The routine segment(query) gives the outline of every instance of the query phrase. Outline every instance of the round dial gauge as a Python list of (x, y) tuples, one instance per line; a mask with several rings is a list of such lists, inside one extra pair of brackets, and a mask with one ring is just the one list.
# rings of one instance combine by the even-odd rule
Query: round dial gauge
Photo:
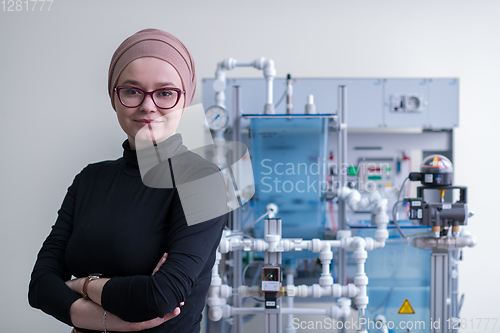
[(229, 119), (227, 111), (223, 108), (219, 106), (211, 106), (206, 112), (206, 116), (208, 124), (210, 129), (216, 131), (216, 130), (220, 130), (226, 127), (228, 123)]

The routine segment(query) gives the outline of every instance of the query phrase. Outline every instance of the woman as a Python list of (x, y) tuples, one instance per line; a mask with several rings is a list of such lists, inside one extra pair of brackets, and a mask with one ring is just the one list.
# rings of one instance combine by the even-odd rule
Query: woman
[[(228, 216), (208, 214), (194, 224), (186, 223), (187, 207), (179, 186), (192, 178), (198, 179), (204, 175), (217, 173), (218, 169), (184, 148), (180, 134), (175, 132), (184, 110), (192, 101), (196, 85), (196, 79), (193, 60), (189, 52), (177, 38), (161, 30), (147, 29), (134, 34), (123, 42), (114, 53), (110, 66), (108, 86), (112, 104), (121, 127), (128, 138), (123, 144), (123, 158), (89, 165), (76, 176), (64, 200), (55, 224), (40, 250), (32, 275), (28, 295), (31, 306), (38, 308), (67, 324), (75, 327), (74, 332), (137, 331), (146, 329), (150, 332), (199, 332), (202, 311), (204, 307), (216, 250)], [(160, 160), (160, 150), (165, 158), (147, 174), (149, 180), (146, 186), (142, 178), (135, 146), (147, 138), (149, 133)], [(222, 183), (210, 188), (204, 188), (205, 192), (219, 197), (224, 190)], [(154, 186), (154, 179), (164, 178), (167, 173), (173, 186)], [(183, 172), (174, 172), (173, 165)]]

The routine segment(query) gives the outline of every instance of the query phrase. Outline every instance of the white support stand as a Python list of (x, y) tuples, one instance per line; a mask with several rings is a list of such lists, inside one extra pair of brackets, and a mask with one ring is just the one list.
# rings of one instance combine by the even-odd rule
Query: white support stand
[[(281, 219), (275, 218), (270, 219), (266, 218), (265, 221), (265, 239), (269, 246), (268, 251), (265, 252), (264, 257), (264, 264), (266, 265), (281, 266), (282, 260), (282, 253), (283, 249), (279, 246), (282, 233), (281, 226)], [(265, 319), (265, 333), (282, 333), (282, 320), (280, 298), (279, 296), (276, 301), (276, 309), (265, 309), (264, 313)]]
[[(293, 314), (288, 314), (287, 317), (287, 322), (284, 331), (284, 333), (296, 333), (296, 329), (293, 326)], [(285, 269), (286, 283), (287, 286), (293, 286), (294, 284), (294, 274), (295, 270), (293, 269), (287, 269), (289, 268)], [(287, 296), (287, 309), (293, 309), (294, 305), (294, 298), (290, 296)]]

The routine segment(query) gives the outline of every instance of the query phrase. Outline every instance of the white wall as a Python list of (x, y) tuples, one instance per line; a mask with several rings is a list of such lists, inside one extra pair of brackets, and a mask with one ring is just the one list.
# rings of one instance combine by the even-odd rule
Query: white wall
[[(260, 56), (275, 59), (279, 77), (291, 73), (296, 77), (460, 77), (460, 128), (455, 131), (456, 183), (468, 186), (470, 206), (476, 213), (468, 228), (479, 237), (479, 246), (466, 250), (461, 268), (461, 291), (466, 293), (462, 316), (466, 318), (500, 318), (496, 300), (500, 299), (500, 288), (486, 283), (498, 280), (500, 270), (496, 256), (500, 224), (496, 220), (497, 168), (499, 160), (496, 145), (500, 141), (498, 100), (500, 69), (499, 64), (500, 2), (494, 0), (466, 1), (380, 1), (297, 1), (167, 1), (70, 1), (54, 0), (50, 12), (7, 12), (0, 6), (0, 142), (2, 146), (0, 181), (0, 332), (69, 332), (68, 328), (40, 311), (30, 308), (27, 301), (27, 287), (37, 252), (50, 230), (66, 190), (76, 173), (89, 163), (122, 156), (121, 144), (125, 137), (118, 125), (107, 95), (107, 70), (112, 53), (124, 38), (143, 28), (156, 27), (171, 32), (184, 41), (195, 57), (199, 79), (213, 76), (216, 62), (229, 56), (248, 61)], [(261, 74), (250, 70), (240, 70), (238, 76), (256, 76)], [(500, 327), (484, 329), (484, 321), (480, 332), (498, 332)], [(202, 94), (198, 92), (194, 102), (200, 102)]]

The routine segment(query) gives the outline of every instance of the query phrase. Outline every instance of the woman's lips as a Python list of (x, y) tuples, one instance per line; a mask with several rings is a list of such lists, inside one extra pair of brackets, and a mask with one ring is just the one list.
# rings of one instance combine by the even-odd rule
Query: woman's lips
[(146, 120), (133, 120), (137, 123), (143, 126), (149, 125), (153, 126), (157, 125), (161, 123), (161, 121), (156, 120), (152, 121)]

